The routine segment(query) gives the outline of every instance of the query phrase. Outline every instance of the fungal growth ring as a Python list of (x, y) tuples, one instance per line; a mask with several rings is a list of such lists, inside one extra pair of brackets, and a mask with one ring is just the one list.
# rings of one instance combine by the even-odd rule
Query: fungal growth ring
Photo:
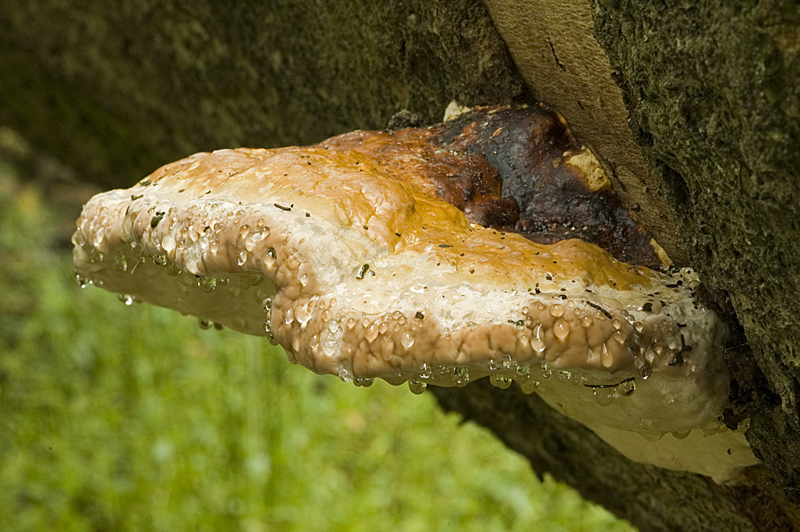
[[(621, 212), (598, 163), (587, 149), (576, 146), (557, 114), (534, 108), (477, 110), (430, 128), (383, 132), (354, 132), (305, 148), (223, 150), (198, 154), (165, 166), (129, 190), (113, 190), (93, 197), (84, 208), (73, 239), (76, 274), (102, 288), (200, 317), (280, 344), (293, 362), (366, 386), (378, 377), (420, 393), (427, 385), (460, 386), (487, 375), (501, 389), (516, 381), (525, 393), (538, 392), (553, 407), (586, 425), (631, 458), (726, 479), (755, 460), (741, 434), (724, 430), (719, 418), (728, 400), (728, 375), (721, 353), (727, 334), (726, 325), (694, 297), (697, 278), (690, 270), (664, 273), (617, 259), (657, 266), (663, 255), (647, 234)], [(568, 195), (547, 213), (542, 204), (556, 192)], [(632, 244), (604, 243), (620, 233)]]

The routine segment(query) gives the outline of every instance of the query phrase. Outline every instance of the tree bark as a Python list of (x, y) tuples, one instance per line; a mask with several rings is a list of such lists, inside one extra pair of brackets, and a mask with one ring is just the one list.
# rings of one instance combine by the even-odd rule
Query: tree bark
[[(526, 80), (517, 70), (484, 5), (477, 1), (369, 0), (325, 2), (236, 2), (132, 0), (124, 3), (42, 0), (14, 3), (4, 1), (0, 15), (0, 122), (19, 131), (41, 151), (59, 158), (84, 179), (105, 186), (128, 186), (160, 165), (200, 150), (239, 146), (264, 147), (310, 143), (355, 128), (384, 128), (393, 114), (408, 108), (424, 123), (437, 122), (451, 99), (467, 105), (533, 102), (532, 94), (564, 111), (579, 139), (597, 149), (634, 213), (652, 228), (680, 263), (695, 267), (721, 306), (732, 305), (731, 324), (742, 331), (742, 344), (730, 350), (735, 415), (752, 418), (748, 438), (766, 466), (749, 471), (738, 486), (720, 486), (703, 477), (629, 462), (581, 426), (555, 413), (535, 396), (525, 396), (515, 387), (501, 391), (479, 381), (464, 389), (440, 389), (435, 392), (442, 405), (490, 428), (510, 447), (527, 457), (539, 475), (548, 471), (643, 530), (788, 530), (796, 523), (800, 501), (800, 421), (797, 404), (800, 352), (800, 323), (794, 310), (800, 288), (800, 150), (800, 59), (800, 16), (794, 3), (712, 0), (684, 3), (575, 0), (566, 20), (550, 2), (514, 2), (512, 16), (524, 24), (509, 31), (502, 15), (505, 2), (486, 1)], [(573, 83), (587, 46), (609, 65)], [(570, 28), (570, 17), (580, 16), (581, 31), (562, 32), (555, 24), (529, 24), (534, 20), (555, 20)], [(596, 132), (605, 120), (625, 136), (618, 144)], [(608, 90), (597, 104), (592, 77)], [(616, 90), (618, 102), (602, 99)]]
[(445, 106), (454, 98), (468, 105), (510, 102), (526, 89), (482, 4), (475, 0), (448, 2), (358, 0), (354, 2), (275, 1), (197, 2), (186, 0), (78, 1), (38, 0), (22, 3), (5, 0), (0, 7), (0, 120), (24, 133), (32, 143), (76, 168), (83, 178), (108, 186), (128, 186), (157, 167), (197, 151), (236, 146), (267, 147), (310, 144), (349, 130), (385, 128), (391, 116), (405, 108), (413, 111), (426, 123), (440, 122)]

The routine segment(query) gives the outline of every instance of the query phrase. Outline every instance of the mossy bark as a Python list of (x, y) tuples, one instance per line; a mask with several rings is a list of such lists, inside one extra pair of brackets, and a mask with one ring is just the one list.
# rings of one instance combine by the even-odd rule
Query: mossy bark
[(307, 144), (353, 129), (385, 128), (390, 117), (402, 109), (411, 109), (426, 123), (438, 122), (448, 102), (454, 98), (466, 104), (508, 102), (524, 93), (524, 84), (479, 1), (434, 2), (397, 0), (238, 2), (132, 0), (128, 2), (37, 0), (1, 6), (0, 14), (0, 121), (21, 131), (35, 145), (75, 167), (84, 178), (109, 186), (128, 185), (161, 165), (198, 151), (237, 146), (268, 147)]
[[(800, 423), (797, 414), (800, 325), (793, 312), (800, 282), (798, 113), (800, 108), (800, 22), (795, 4), (714, 0), (676, 4), (585, 0), (598, 42), (605, 48), (628, 107), (625, 120), (665, 203), (679, 223), (673, 229), (689, 260), (720, 299), (730, 297), (750, 347), (734, 350), (738, 370), (737, 407), (754, 420), (748, 436), (768, 467), (750, 474), (747, 486), (721, 487), (702, 477), (631, 463), (578, 425), (556, 414), (535, 398), (477, 382), (464, 389), (436, 391), (441, 404), (491, 428), (508, 445), (528, 457), (537, 473), (550, 472), (644, 530), (787, 530), (796, 509), (772, 492), (773, 479), (793, 503), (800, 503)], [(39, 150), (59, 158), (84, 179), (106, 186), (126, 186), (163, 164), (197, 151), (236, 146), (268, 147), (310, 143), (355, 128), (382, 128), (402, 108), (418, 113), (421, 123), (437, 122), (450, 99), (470, 105), (530, 100), (529, 92), (479, 0), (396, 0), (237, 2), (131, 0), (127, 2), (33, 0), (0, 7), (0, 123), (21, 132)], [(745, 369), (759, 367), (767, 380), (745, 379)]]
[[(753, 356), (769, 384), (747, 391), (747, 402), (753, 416), (748, 437), (792, 503), (800, 504), (800, 324), (796, 309), (800, 291), (800, 41), (800, 9), (795, 2), (709, 0), (691, 3), (606, 1), (594, 1), (597, 38), (607, 49), (626, 94), (632, 128), (650, 167), (670, 191), (679, 224), (677, 229), (688, 251), (689, 262), (700, 271), (706, 285), (729, 298), (746, 335), (747, 345), (732, 350), (729, 358)], [(750, 373), (736, 376), (743, 389), (749, 387)]]

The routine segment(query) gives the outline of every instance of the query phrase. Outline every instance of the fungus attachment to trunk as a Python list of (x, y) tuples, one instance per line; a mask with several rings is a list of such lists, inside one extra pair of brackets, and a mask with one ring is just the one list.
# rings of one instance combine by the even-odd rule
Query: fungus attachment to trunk
[(461, 386), (484, 376), (503, 389), (516, 381), (525, 393), (538, 392), (553, 407), (583, 423), (633, 459), (703, 473), (724, 481), (755, 460), (740, 432), (727, 431), (719, 420), (728, 399), (729, 377), (721, 354), (728, 330), (715, 313), (693, 297), (698, 282), (693, 271), (657, 272), (664, 256), (650, 235), (630, 218), (610, 191), (608, 180), (591, 152), (576, 145), (559, 116), (543, 108), (479, 109), (430, 128), (351, 132), (310, 147), (223, 150), (198, 154), (164, 166), (132, 188), (98, 194), (85, 205), (73, 239), (77, 276), (105, 289), (186, 313), (245, 333), (270, 337), (295, 363), (363, 385), (378, 377), (421, 393), (427, 385)]

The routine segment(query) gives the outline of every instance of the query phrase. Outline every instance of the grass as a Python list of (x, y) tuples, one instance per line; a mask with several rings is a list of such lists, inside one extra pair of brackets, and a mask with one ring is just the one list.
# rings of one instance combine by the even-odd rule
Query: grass
[(201, 330), (195, 319), (148, 305), (124, 305), (116, 296), (95, 288), (80, 289), (72, 277), (71, 256), (55, 246), (60, 227), (73, 222), (59, 220), (34, 187), (21, 184), (14, 167), (0, 163), (0, 509), (0, 529), (6, 531), (324, 531), (630, 531), (630, 526), (583, 500), (570, 489), (547, 478), (539, 482), (524, 459), (504, 448), (490, 433), (438, 409), (432, 397), (378, 383), (364, 390), (290, 365), (281, 352), (263, 340), (227, 331)]

